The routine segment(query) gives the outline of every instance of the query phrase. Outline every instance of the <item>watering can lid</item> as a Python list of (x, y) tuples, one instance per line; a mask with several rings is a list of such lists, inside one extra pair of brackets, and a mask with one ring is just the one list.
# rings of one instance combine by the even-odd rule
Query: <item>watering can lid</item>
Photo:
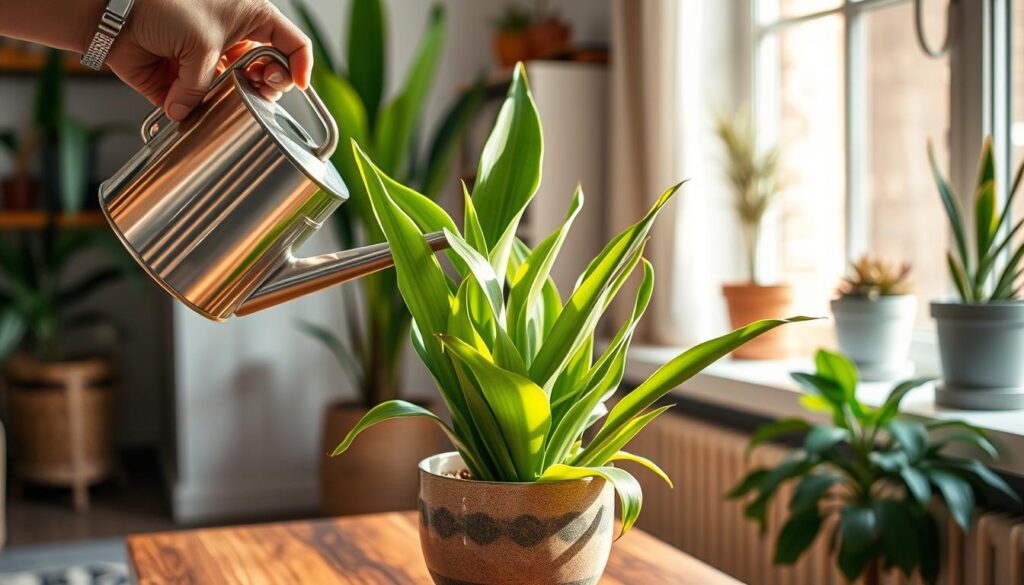
[(334, 166), (327, 157), (334, 152), (325, 152), (323, 161), (317, 154), (318, 146), (316, 142), (293, 116), (278, 103), (266, 99), (252, 85), (240, 70), (234, 70), (232, 74), (240, 96), (248, 109), (262, 127), (274, 141), (285, 156), (322, 190), (344, 200), (349, 198), (349, 190)]

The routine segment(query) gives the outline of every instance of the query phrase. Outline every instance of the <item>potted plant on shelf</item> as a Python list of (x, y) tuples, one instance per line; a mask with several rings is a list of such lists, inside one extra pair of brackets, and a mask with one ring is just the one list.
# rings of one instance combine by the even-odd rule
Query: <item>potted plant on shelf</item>
[(940, 494), (957, 525), (969, 532), (976, 499), (984, 486), (1001, 493), (1019, 503), (1020, 498), (1001, 478), (978, 460), (948, 456), (945, 452), (951, 446), (975, 446), (994, 458), (998, 454), (983, 430), (956, 419), (926, 423), (900, 416), (900, 403), (910, 391), (930, 380), (921, 378), (898, 383), (880, 407), (872, 408), (856, 398), (857, 369), (842, 355), (820, 350), (815, 358), (817, 374), (795, 373), (791, 375), (807, 392), (801, 401), (809, 411), (829, 416), (831, 423), (816, 423), (799, 418), (784, 419), (759, 428), (751, 439), (750, 448), (791, 434), (804, 433), (803, 446), (790, 452), (777, 466), (752, 469), (729, 494), (732, 499), (753, 496), (743, 510), (746, 517), (758, 522), (764, 535), (770, 503), (784, 485), (796, 482), (775, 547), (774, 563), (792, 566), (827, 527), (839, 570), (850, 583), (862, 577), (865, 585), (879, 585), (882, 571), (897, 569), (909, 578), (916, 570), (925, 582), (936, 583), (939, 574), (940, 532), (931, 503), (933, 494)]
[(493, 44), (495, 55), (500, 66), (509, 67), (520, 61), (526, 61), (533, 57), (531, 48), (530, 31), (533, 24), (533, 19), (529, 11), (513, 4), (509, 4), (505, 8), (503, 14), (494, 22), (495, 30)]
[(991, 139), (987, 138), (983, 147), (974, 198), (973, 225), (966, 221), (957, 196), (939, 171), (933, 152), (929, 148), (929, 157), (942, 202), (950, 223), (954, 240), (954, 251), (946, 252), (950, 276), (959, 296), (957, 300), (936, 300), (931, 302), (931, 314), (936, 320), (944, 382), (936, 389), (936, 403), (946, 406), (976, 410), (1024, 409), (1024, 304), (1019, 301), (1021, 266), (1024, 259), (1024, 245), (1014, 242), (1024, 224), (1024, 220), (1010, 225), (1011, 208), (1024, 174), (1024, 163), (1019, 167), (1000, 214), (998, 208), (1001, 200), (996, 191), (996, 175)]
[[(444, 190), (459, 142), (482, 101), (482, 92), (477, 86), (459, 95), (428, 140), (429, 149), (420, 156), (420, 118), (434, 80), (446, 35), (445, 13), (440, 5), (433, 10), (403, 87), (393, 99), (385, 101), (386, 35), (384, 5), (378, 0), (353, 0), (350, 10), (346, 71), (336, 64), (315, 21), (301, 1), (295, 5), (312, 39), (316, 58), (312, 80), (341, 131), (342, 145), (353, 139), (374, 157), (383, 170), (435, 200)], [(339, 334), (312, 320), (302, 324), (303, 330), (316, 336), (334, 354), (356, 389), (357, 399), (330, 404), (324, 418), (322, 445), (329, 451), (370, 407), (398, 396), (402, 385), (401, 370), (410, 324), (410, 314), (399, 295), (395, 272), (388, 270), (360, 279), (361, 299), (352, 298), (350, 287), (344, 289), (349, 327)], [(391, 445), (394, 456), (382, 461), (374, 444), (357, 449), (351, 458), (323, 462), (320, 470), (322, 507), (330, 514), (366, 513), (407, 508), (415, 504), (417, 481), (415, 463), (438, 448), (441, 439), (431, 424), (413, 424), (397, 435), (380, 434), (374, 441)], [(331, 159), (351, 192), (349, 202), (330, 216), (341, 247), (349, 248), (385, 241), (374, 215), (351, 148), (338, 148)]]
[[(736, 327), (756, 319), (777, 318), (790, 312), (793, 298), (792, 286), (785, 284), (763, 284), (758, 268), (762, 224), (780, 189), (779, 170), (780, 153), (777, 147), (758, 149), (756, 134), (749, 111), (741, 111), (731, 116), (719, 115), (716, 124), (716, 131), (725, 149), (727, 157), (727, 176), (733, 188), (736, 212), (741, 224), (745, 245), (748, 277), (746, 282), (723, 284), (723, 295), (726, 300), (731, 326)], [(779, 359), (791, 355), (793, 343), (790, 335), (784, 328), (762, 337), (738, 349), (732, 356), (741, 359)]]
[[(578, 189), (563, 225), (532, 250), (515, 237), (518, 223), (538, 186), (541, 174), (542, 136), (539, 118), (520, 63), (484, 149), (472, 195), (466, 190), (463, 230), (434, 202), (389, 177), (353, 144), (375, 214), (393, 251), (398, 286), (413, 315), (412, 344), (433, 378), (451, 417), (450, 425), (431, 412), (404, 401), (389, 401), (372, 409), (351, 431), (333, 454), (343, 454), (364, 429), (393, 418), (426, 417), (444, 430), (458, 452), (430, 456), (420, 464), (420, 537), (427, 566), (437, 583), (545, 583), (596, 582), (603, 570), (613, 538), (614, 491), (622, 507), (622, 532), (629, 531), (641, 510), (639, 482), (612, 462), (622, 459), (634, 460), (665, 478), (655, 463), (622, 450), (634, 435), (668, 408), (657, 402), (673, 388), (742, 344), (789, 321), (775, 320), (754, 323), (690, 349), (673, 359), (609, 410), (603, 405), (622, 379), (627, 348), (653, 291), (653, 269), (642, 256), (654, 218), (680, 186), (670, 188), (644, 218), (612, 239), (590, 264), (573, 292), (564, 300), (548, 275), (584, 198)], [(594, 335), (602, 313), (634, 272), (642, 273), (630, 317), (618, 330), (603, 353), (595, 355)], [(447, 255), (456, 278), (452, 280), (428, 246), (423, 234), (443, 230), (451, 247)], [(600, 429), (583, 434), (604, 418)]]
[(839, 297), (831, 302), (839, 347), (855, 364), (861, 379), (867, 381), (881, 381), (895, 379), (912, 369), (908, 357), (917, 305), (915, 296), (909, 293), (908, 277), (911, 269), (909, 264), (896, 265), (865, 256), (852, 265), (853, 273), (844, 279), (839, 288)]
[[(107, 286), (134, 272), (134, 262), (109, 241), (110, 247), (118, 255), (116, 264), (83, 272), (80, 267), (82, 257), (99, 246), (107, 233), (59, 230), (53, 219), (41, 232), (20, 234), (15, 246), (0, 239), (0, 268), (5, 278), (0, 290), (0, 359), (4, 364), (4, 376), (7, 388), (7, 420), (18, 478), (24, 481), (73, 487), (76, 509), (87, 507), (87, 486), (109, 476), (115, 469), (114, 417), (116, 397), (113, 390), (114, 364), (96, 348), (115, 340), (117, 329), (106, 315), (84, 307), (82, 303)], [(82, 352), (69, 342), (72, 335), (81, 335), (80, 344), (90, 349)]]
[(570, 26), (549, 10), (547, 0), (537, 0), (535, 9), (536, 19), (529, 27), (528, 36), (530, 51), (530, 59), (545, 59), (562, 55), (568, 52), (571, 33)]

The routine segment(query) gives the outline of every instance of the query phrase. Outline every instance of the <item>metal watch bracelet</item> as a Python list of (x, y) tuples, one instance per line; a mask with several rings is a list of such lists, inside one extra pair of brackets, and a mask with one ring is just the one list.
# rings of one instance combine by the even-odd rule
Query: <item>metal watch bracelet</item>
[(82, 64), (96, 71), (101, 69), (113, 44), (126, 22), (135, 0), (109, 0), (98, 25), (98, 29), (81, 60)]

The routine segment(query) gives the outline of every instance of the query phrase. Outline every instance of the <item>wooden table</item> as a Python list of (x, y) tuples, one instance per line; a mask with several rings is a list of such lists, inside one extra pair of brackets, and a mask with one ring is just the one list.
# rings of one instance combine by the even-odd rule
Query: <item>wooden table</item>
[[(185, 584), (249, 585), (332, 584), (432, 584), (421, 557), (415, 513), (385, 514), (311, 521), (147, 534), (128, 537), (127, 544), (133, 578), (142, 585)], [(615, 544), (602, 583), (609, 585), (728, 585), (736, 583), (733, 579), (635, 528)]]

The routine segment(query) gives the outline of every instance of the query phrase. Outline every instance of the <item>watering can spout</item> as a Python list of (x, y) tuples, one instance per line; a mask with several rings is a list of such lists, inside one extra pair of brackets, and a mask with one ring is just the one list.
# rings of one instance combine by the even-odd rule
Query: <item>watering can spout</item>
[[(238, 316), (244, 316), (337, 284), (356, 279), (393, 266), (394, 262), (389, 245), (385, 242), (360, 248), (304, 258), (291, 257), (233, 313)], [(424, 235), (428, 244), (435, 252), (448, 248), (448, 243), (443, 233), (438, 232)]]

